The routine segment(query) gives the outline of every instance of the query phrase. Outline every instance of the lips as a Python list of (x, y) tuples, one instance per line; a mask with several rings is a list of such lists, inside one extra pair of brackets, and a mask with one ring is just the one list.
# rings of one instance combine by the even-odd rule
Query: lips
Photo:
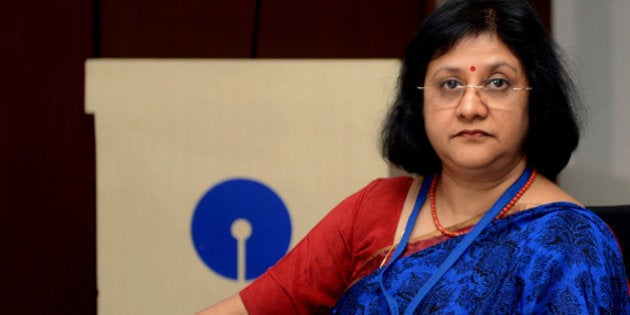
[(489, 136), (490, 134), (482, 130), (474, 129), (476, 130), (463, 130), (459, 132), (455, 135), (456, 137), (475, 138)]

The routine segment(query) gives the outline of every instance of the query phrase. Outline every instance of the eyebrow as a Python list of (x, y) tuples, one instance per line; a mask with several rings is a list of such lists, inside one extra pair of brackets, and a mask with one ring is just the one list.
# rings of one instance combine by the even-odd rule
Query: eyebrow
[[(488, 71), (494, 71), (502, 67), (506, 67), (513, 71), (515, 75), (520, 74), (516, 67), (509, 63), (504, 61), (500, 61), (489, 65), (481, 67), (477, 66), (476, 65), (477, 69), (481, 70), (485, 69)], [(444, 72), (459, 74), (465, 72), (467, 68), (454, 67), (450, 66), (445, 66), (438, 69), (432, 76), (433, 78), (439, 74), (439, 73)]]

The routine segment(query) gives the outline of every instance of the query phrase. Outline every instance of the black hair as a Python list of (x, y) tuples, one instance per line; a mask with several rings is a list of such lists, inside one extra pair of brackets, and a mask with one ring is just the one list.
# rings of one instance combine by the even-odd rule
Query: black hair
[(579, 141), (580, 128), (573, 108), (578, 101), (573, 81), (568, 74), (559, 55), (559, 49), (542, 25), (537, 13), (526, 0), (446, 0), (426, 20), (408, 46), (405, 53), (399, 78), (397, 95), (385, 121), (381, 136), (381, 150), (385, 159), (408, 172), (420, 175), (430, 175), (441, 171), (441, 163), (426, 135), (423, 114), (423, 94), (415, 87), (423, 86), (428, 64), (448, 51), (463, 38), (488, 33), (495, 34), (520, 60), (532, 89), (529, 94), (529, 126), (523, 147), (529, 166), (537, 168), (540, 173), (553, 181), (568, 162)]

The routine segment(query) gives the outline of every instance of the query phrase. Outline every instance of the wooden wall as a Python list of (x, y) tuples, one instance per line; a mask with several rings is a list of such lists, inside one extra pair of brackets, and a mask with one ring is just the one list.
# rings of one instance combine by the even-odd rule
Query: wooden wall
[(425, 14), (432, 6), (422, 1), (400, 0), (393, 2), (373, 2), (367, 5), (365, 1), (355, 0), (338, 1), (332, 0), (304, 1), (276, 0), (240, 0), (222, 1), (188, 0), (184, 4), (174, 1), (103, 1), (100, 12), (101, 26), (101, 57), (234, 58), (365, 58), (398, 57), (410, 37), (416, 30)]
[(1, 283), (0, 308), (3, 314), (90, 314), (95, 312), (95, 163), (93, 118), (83, 112), (83, 64), (85, 59), (93, 55), (93, 4), (89, 1), (78, 0), (50, 1), (26, 1), (14, 0), (0, 3), (0, 155), (0, 249), (2, 253), (0, 260)]
[[(0, 237), (2, 284), (0, 299), (4, 314), (95, 314), (97, 302), (95, 220), (95, 153), (93, 117), (84, 114), (84, 60), (95, 57), (126, 58), (394, 58), (401, 56), (404, 46), (433, 6), (433, 1), (403, 0), (369, 3), (357, 0), (336, 1), (332, 0), (302, 1), (278, 0), (195, 0), (174, 1), (156, 0), (96, 0), (32, 1), (8, 0), (0, 3), (0, 132)], [(535, 0), (535, 4), (549, 26), (550, 1)]]

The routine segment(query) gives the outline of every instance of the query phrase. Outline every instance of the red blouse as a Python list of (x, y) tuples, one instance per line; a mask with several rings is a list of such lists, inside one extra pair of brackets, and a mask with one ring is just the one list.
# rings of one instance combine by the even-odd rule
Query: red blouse
[(391, 245), (402, 209), (409, 189), (413, 182), (413, 178), (400, 177), (389, 179), (378, 179), (343, 201), (328, 214), (281, 260), (239, 293), (249, 314), (300, 314), (329, 313), (338, 299), (352, 282), (365, 274), (365, 265), (379, 250)]

